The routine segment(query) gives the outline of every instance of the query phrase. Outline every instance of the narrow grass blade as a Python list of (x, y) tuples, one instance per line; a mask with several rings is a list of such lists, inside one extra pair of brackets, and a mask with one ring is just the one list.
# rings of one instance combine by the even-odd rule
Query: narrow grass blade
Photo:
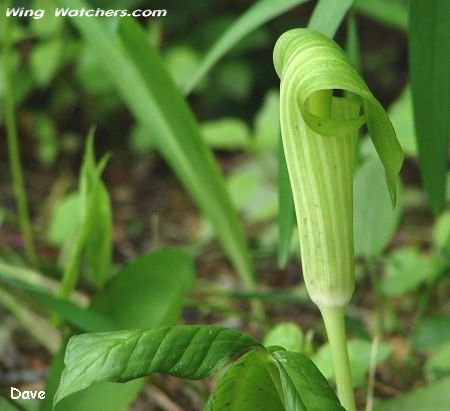
[[(103, 24), (96, 19), (84, 18), (71, 19), (83, 35), (88, 44), (94, 48), (107, 73), (115, 84), (125, 103), (138, 121), (151, 133), (158, 148), (193, 197), (204, 214), (209, 218), (226, 253), (229, 257), (247, 288), (254, 288), (251, 263), (246, 243), (241, 228), (226, 191), (222, 177), (214, 158), (202, 141), (198, 126), (189, 108), (167, 72), (160, 58), (150, 44), (146, 35), (134, 21), (126, 19), (121, 20), (119, 38), (110, 36)], [(81, 8), (86, 4), (79, 0), (62, 0), (63, 4), (73, 7)]]
[[(279, 200), (278, 223), (279, 230), (278, 253), (278, 265), (283, 268), (286, 264), (288, 259), (293, 230), (295, 223), (295, 214), (293, 197), (288, 175), (286, 161), (281, 142), (278, 157), (279, 161), (278, 182), (278, 196)], [(333, 0), (320, 0), (317, 4), (315, 8), (308, 24), (308, 28), (315, 30), (331, 38), (333, 38), (346, 13), (352, 4), (354, 0), (346, 0), (341, 2), (337, 2)]]
[(347, 23), (347, 32), (345, 49), (350, 61), (355, 69), (359, 72), (361, 72), (361, 57), (360, 52), (358, 31), (357, 26), (355, 14), (354, 12), (350, 12), (348, 16)]
[(86, 332), (108, 331), (118, 329), (117, 325), (106, 317), (90, 309), (82, 307), (70, 301), (59, 298), (51, 294), (45, 292), (34, 286), (21, 282), (12, 280), (0, 273), (0, 279), (9, 285), (22, 291), (38, 302), (44, 307), (52, 311), (72, 325)]
[(450, 2), (446, 0), (427, 1), (417, 0), (410, 0), (409, 43), (410, 73), (415, 127), (421, 173), (431, 208), (437, 214), (444, 208), (449, 139), (450, 103), (450, 26), (449, 22), (450, 10)]
[(184, 87), (185, 94), (189, 94), (215, 63), (245, 36), (268, 21), (296, 6), (306, 2), (308, 0), (261, 0), (252, 6), (234, 22), (214, 44), (208, 52), (198, 68), (191, 77)]
[(354, 0), (342, 0), (338, 1), (334, 0), (320, 0), (317, 4), (311, 16), (308, 24), (308, 28), (318, 31), (330, 38), (333, 38), (348, 10), (351, 6)]
[(354, 8), (357, 12), (379, 21), (384, 24), (392, 26), (394, 28), (406, 30), (408, 26), (408, 10), (406, 2), (395, 1), (391, 0), (356, 0)]

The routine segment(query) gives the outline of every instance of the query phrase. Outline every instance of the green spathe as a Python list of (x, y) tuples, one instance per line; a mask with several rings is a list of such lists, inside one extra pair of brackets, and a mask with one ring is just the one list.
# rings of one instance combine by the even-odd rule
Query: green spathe
[[(392, 201), (395, 202), (396, 179), (402, 163), (403, 155), (388, 117), (380, 104), (371, 93), (344, 53), (333, 41), (314, 31), (306, 29), (294, 29), (283, 34), (277, 42), (274, 51), (274, 64), (281, 81), (280, 116), (284, 150), (293, 192), (300, 237), (304, 278), (311, 298), (319, 307), (342, 307), (350, 300), (354, 287), (354, 266), (352, 214), (353, 210), (353, 156), (358, 128), (366, 123), (384, 168), (387, 184)], [(353, 100), (331, 96), (334, 89), (351, 92), (357, 97)]]

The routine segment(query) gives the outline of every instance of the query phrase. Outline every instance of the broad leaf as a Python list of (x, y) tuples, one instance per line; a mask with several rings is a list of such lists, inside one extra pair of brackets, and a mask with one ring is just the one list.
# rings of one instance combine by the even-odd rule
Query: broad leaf
[(188, 81), (184, 86), (185, 93), (189, 94), (215, 63), (243, 38), (254, 30), (273, 18), (296, 6), (306, 2), (308, 0), (260, 0), (238, 18), (213, 45), (197, 69), (191, 76)]
[(273, 346), (279, 346), (289, 351), (297, 352), (301, 352), (303, 349), (304, 338), (303, 333), (301, 329), (297, 324), (289, 322), (284, 322), (286, 323), (281, 323), (272, 328), (267, 334), (264, 340), (264, 344), (266, 347)]
[[(136, 119), (152, 136), (154, 143), (198, 204), (200, 208), (212, 223), (222, 245), (247, 287), (252, 288), (254, 283), (251, 264), (245, 240), (236, 215), (228, 198), (221, 175), (216, 162), (203, 142), (196, 122), (190, 110), (164, 66), (163, 62), (149, 42), (146, 35), (136, 22), (130, 19), (121, 19), (119, 33), (119, 37), (111, 37), (102, 23), (96, 19), (86, 18), (71, 19), (81, 32), (89, 45), (95, 49), (105, 71), (111, 78), (125, 103)], [(60, 0), (62, 4), (80, 9), (86, 4), (80, 0)]]
[(231, 365), (224, 375), (220, 379), (205, 408), (205, 411), (240, 411), (244, 410), (273, 411), (285, 411), (284, 406), (279, 394), (284, 395), (278, 392), (272, 377), (277, 376), (278, 372), (269, 353), (265, 350), (260, 350), (256, 349), (251, 351), (244, 355), (237, 361)]
[(431, 282), (440, 269), (440, 260), (433, 256), (423, 254), (415, 246), (407, 246), (395, 250), (387, 257), (385, 273), (380, 282), (380, 287), (383, 294), (390, 297), (400, 296), (407, 293), (415, 290), (423, 283), (428, 281)]
[(398, 201), (393, 210), (388, 193), (385, 189), (383, 169), (376, 158), (372, 157), (366, 160), (356, 172), (354, 182), (354, 192), (353, 205), (354, 209), (353, 222), (355, 255), (372, 259), (380, 255), (384, 248), (388, 245), (392, 238), (398, 225), (402, 208), (402, 201)]
[(320, 372), (311, 360), (302, 354), (285, 351), (277, 351), (272, 354), (279, 370), (284, 393), (286, 410), (293, 411), (311, 410), (318, 411), (346, 411), (340, 404), (336, 395), (329, 385), (325, 378)]
[(431, 208), (435, 213), (439, 213), (444, 208), (445, 202), (446, 176), (448, 165), (449, 131), (450, 117), (450, 58), (450, 27), (448, 19), (450, 15), (450, 2), (446, 0), (425, 1), (419, 0), (410, 0), (409, 38), (409, 52), (411, 87), (416, 135), (421, 173)]
[[(182, 252), (168, 249), (164, 249), (141, 257), (123, 268), (108, 282), (105, 288), (95, 298), (92, 304), (91, 309), (114, 322), (120, 328), (153, 328), (175, 324), (181, 313), (185, 296), (192, 284), (194, 277), (194, 267), (191, 259)], [(55, 411), (83, 411), (92, 409), (98, 411), (122, 411), (137, 395), (145, 383), (145, 379), (139, 379), (123, 384), (118, 384), (105, 382), (96, 384), (61, 401), (55, 407)], [(56, 390), (63, 367), (62, 357), (60, 363), (55, 365), (54, 377), (49, 381), (50, 387), (54, 387), (53, 392), (46, 388), (48, 399), (41, 411), (52, 411), (52, 404), (51, 400)]]
[(195, 274), (192, 260), (182, 252), (170, 249), (163, 249), (138, 258), (127, 265), (109, 281), (104, 290), (93, 299), (92, 309), (114, 320), (122, 329), (129, 328), (139, 328), (158, 327), (168, 323), (172, 324), (179, 318), (184, 302), (184, 296), (190, 288)]
[(157, 329), (122, 331), (108, 333), (88, 334), (72, 337), (67, 347), (65, 358), (65, 367), (55, 399), (56, 402), (71, 394), (88, 387), (94, 383), (103, 381), (124, 382), (158, 372), (164, 373), (183, 378), (200, 379), (213, 374), (235, 355), (243, 350), (260, 345), (256, 340), (237, 331), (222, 327), (208, 326), (179, 326), (177, 327), (165, 327)]

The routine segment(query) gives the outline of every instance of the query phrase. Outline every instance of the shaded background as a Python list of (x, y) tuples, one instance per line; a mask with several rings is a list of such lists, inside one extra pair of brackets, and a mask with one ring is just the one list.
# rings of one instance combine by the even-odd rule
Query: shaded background
[[(115, 266), (162, 246), (180, 247), (195, 258), (197, 279), (182, 316), (185, 323), (225, 324), (248, 330), (252, 328), (245, 315), (249, 296), (242, 292), (232, 298), (220, 296), (241, 289), (211, 230), (186, 192), (154, 148), (152, 135), (136, 125), (96, 58), (96, 52), (87, 46), (65, 19), (36, 20), (15, 20), (13, 78), (17, 122), (27, 194), (40, 262), (39, 269), (52, 278), (59, 279), (65, 258), (59, 251), (75, 228), (69, 208), (61, 209), (67, 195), (76, 189), (87, 130), (96, 125), (95, 149), (98, 157), (107, 152), (112, 154), (102, 177), (111, 196), (113, 216), (113, 259)], [(349, 34), (350, 17), (345, 19), (334, 39), (347, 50), (373, 93), (388, 110), (407, 158), (400, 177), (402, 181), (400, 208), (391, 212), (378, 166), (372, 161), (373, 149), (362, 131), (356, 181), (355, 227), (358, 285), (349, 313), (348, 324), (355, 351), (359, 404), (364, 404), (376, 299), (369, 273), (376, 277), (383, 308), (383, 331), (374, 394), (380, 399), (394, 396), (450, 375), (450, 315), (448, 269), (448, 213), (436, 220), (427, 205), (420, 178), (412, 120), (408, 78), (406, 14), (392, 15), (389, 22), (357, 7), (351, 14), (357, 29), (357, 38)], [(269, 326), (281, 321), (293, 321), (303, 329), (307, 343), (305, 350), (311, 354), (327, 377), (331, 377), (323, 332), (316, 308), (307, 299), (300, 271), (298, 245), (294, 237), (291, 256), (285, 269), (277, 268), (277, 207), (278, 79), (272, 65), (272, 50), (278, 35), (291, 28), (306, 25), (314, 6), (311, 1), (288, 12), (253, 32), (223, 57), (187, 99), (198, 120), (205, 141), (212, 148), (227, 180), (227, 187), (244, 226), (256, 267), (258, 289), (265, 295)], [(158, 49), (176, 84), (183, 86), (211, 45), (253, 2), (247, 1), (138, 1), (117, 1), (118, 8), (166, 8), (167, 17), (141, 20), (151, 43)], [(2, 317), (0, 345), (0, 384), (41, 386), (51, 357), (8, 310), (0, 308)], [(25, 264), (4, 140), (0, 147), (0, 260), (20, 266)], [(156, 377), (156, 384), (143, 393), (132, 409), (174, 409), (199, 409), (211, 382), (184, 385), (176, 379)], [(81, 287), (88, 295), (94, 288), (88, 274), (82, 277)], [(114, 2), (90, 1), (94, 6), (114, 8)], [(406, 2), (397, 0), (398, 8), (406, 13)], [(5, 87), (0, 79), (0, 98)], [(4, 136), (3, 117), (0, 126)]]

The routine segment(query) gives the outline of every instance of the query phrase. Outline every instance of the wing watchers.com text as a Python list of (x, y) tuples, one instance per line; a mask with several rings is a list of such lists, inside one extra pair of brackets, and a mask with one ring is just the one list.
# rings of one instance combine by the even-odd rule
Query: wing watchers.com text
[(15, 8), (6, 8), (6, 17), (29, 18), (40, 19), (51, 13), (56, 17), (122, 17), (142, 17), (146, 18), (151, 17), (165, 17), (167, 14), (167, 10), (163, 9), (152, 10), (150, 9), (137, 9), (133, 10), (123, 9), (103, 9), (99, 8), (95, 9), (91, 9), (83, 8), (79, 9), (63, 8), (55, 8), (53, 14), (51, 11), (43, 9), (35, 9), (20, 7)]

